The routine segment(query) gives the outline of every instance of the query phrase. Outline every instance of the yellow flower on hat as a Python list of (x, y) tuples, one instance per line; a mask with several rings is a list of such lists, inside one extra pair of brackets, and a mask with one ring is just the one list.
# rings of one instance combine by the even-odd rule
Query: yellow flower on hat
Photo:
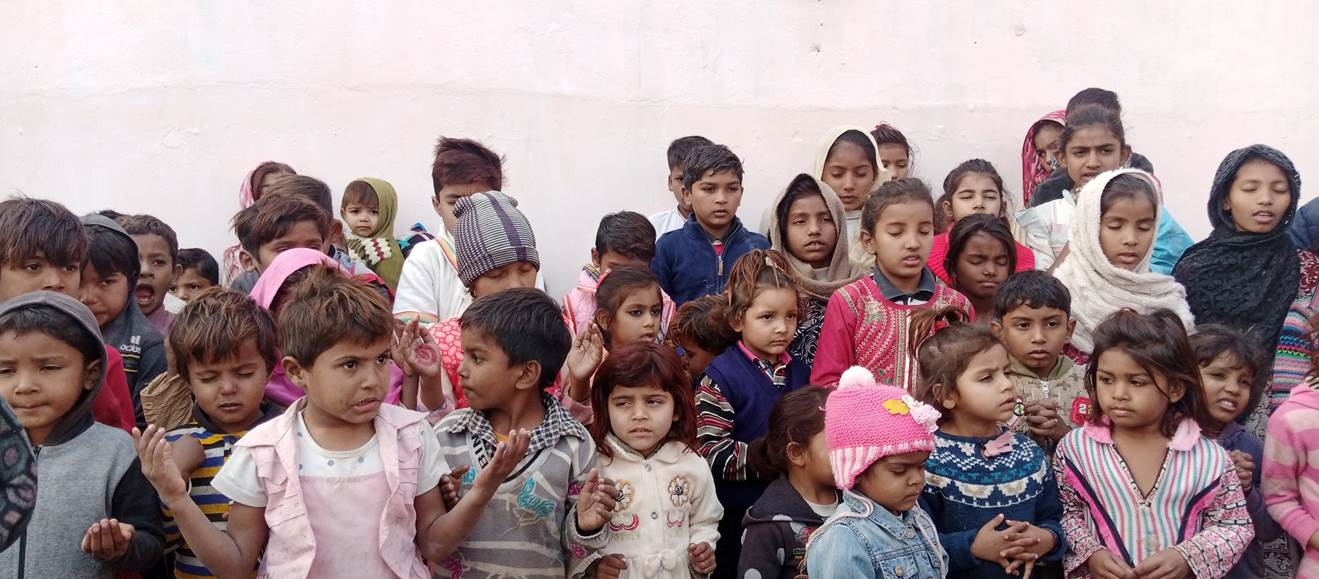
[(883, 406), (893, 415), (904, 415), (910, 413), (910, 408), (904, 401), (897, 399), (892, 399), (884, 401)]

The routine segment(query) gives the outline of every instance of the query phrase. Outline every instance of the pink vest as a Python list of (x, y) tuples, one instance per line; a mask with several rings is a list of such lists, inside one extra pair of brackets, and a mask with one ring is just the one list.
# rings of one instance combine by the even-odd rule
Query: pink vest
[[(264, 428), (254, 429), (238, 442), (238, 446), (249, 447), (257, 466), (257, 472), (267, 495), (265, 519), (270, 531), (258, 577), (308, 577), (316, 555), (317, 547), (298, 471), (294, 430), (296, 414), (306, 402), (300, 401)], [(378, 543), (381, 556), (393, 573), (400, 578), (427, 578), (429, 573), (415, 544), (416, 514), (414, 506), (420, 461), (421, 436), (425, 415), (391, 405), (383, 405), (374, 421), (385, 478), (390, 494), (382, 513), (354, 512), (355, 505), (343, 503), (336, 513), (316, 513), (310, 516), (332, 517), (346, 524), (371, 516), (380, 516)]]

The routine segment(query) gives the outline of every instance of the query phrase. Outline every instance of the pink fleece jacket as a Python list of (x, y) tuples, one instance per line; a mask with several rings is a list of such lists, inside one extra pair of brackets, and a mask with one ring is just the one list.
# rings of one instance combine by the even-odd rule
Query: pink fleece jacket
[(1319, 393), (1316, 389), (1315, 378), (1293, 388), (1289, 399), (1281, 404), (1269, 419), (1265, 444), (1261, 487), (1269, 514), (1306, 549), (1296, 577), (1319, 577), (1319, 550), (1309, 546), (1310, 540), (1319, 529), (1319, 464), (1308, 462), (1311, 456), (1319, 455), (1319, 440)]

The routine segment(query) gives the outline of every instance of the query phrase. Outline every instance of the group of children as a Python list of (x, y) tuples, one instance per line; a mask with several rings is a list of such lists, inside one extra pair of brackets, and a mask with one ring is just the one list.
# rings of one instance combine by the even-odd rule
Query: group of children
[(972, 159), (951, 170), (940, 193), (910, 175), (914, 149), (895, 127), (832, 129), (824, 137), (812, 171), (792, 177), (753, 232), (738, 218), (744, 168), (732, 150), (697, 136), (676, 139), (666, 154), (676, 209), (649, 217), (626, 210), (604, 216), (577, 283), (558, 303), (546, 293), (534, 228), (502, 186), (502, 158), (474, 140), (443, 138), (434, 152), (432, 202), (441, 224), (396, 235), (397, 193), (387, 181), (366, 177), (347, 183), (336, 214), (329, 186), (282, 163), (264, 162), (243, 179), (234, 246), (218, 262), (200, 249), (180, 249), (175, 231), (155, 217), (105, 211), (79, 218), (55, 202), (17, 197), (0, 203), (0, 347), (0, 573), (16, 577), (740, 577), (1262, 577), (1319, 575), (1319, 495), (1309, 460), (1319, 408), (1312, 316), (1318, 311), (1319, 259), (1288, 232), (1299, 210), (1300, 178), (1285, 154), (1261, 144), (1234, 151), (1222, 162), (1207, 200), (1214, 234), (1194, 245), (1167, 212), (1152, 166), (1126, 143), (1116, 94), (1089, 88), (1030, 127), (1023, 148), (1023, 198), (1012, 194), (991, 163)]

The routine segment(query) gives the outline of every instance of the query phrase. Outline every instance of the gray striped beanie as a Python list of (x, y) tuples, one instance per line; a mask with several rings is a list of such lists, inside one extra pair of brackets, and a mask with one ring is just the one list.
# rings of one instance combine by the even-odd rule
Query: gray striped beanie
[(456, 230), (454, 234), (457, 256), (458, 276), (469, 289), (480, 276), (491, 270), (513, 263), (525, 261), (541, 267), (533, 231), (527, 219), (517, 208), (516, 200), (498, 191), (482, 192), (461, 199), (455, 204)]

